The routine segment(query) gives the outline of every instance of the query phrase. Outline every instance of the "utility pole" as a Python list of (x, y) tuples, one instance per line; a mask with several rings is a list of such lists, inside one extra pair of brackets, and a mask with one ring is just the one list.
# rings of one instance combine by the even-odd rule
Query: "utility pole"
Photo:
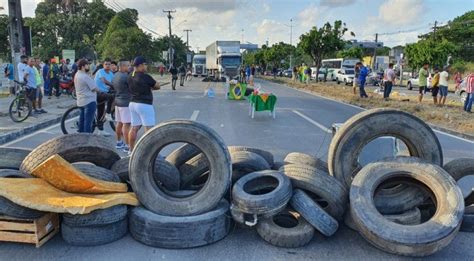
[(373, 66), (372, 68), (374, 72), (376, 68), (375, 69), (376, 61), (376, 53), (378, 42), (378, 33), (376, 33), (375, 36), (375, 44), (374, 49), (373, 62)]
[[(290, 19), (290, 44), (292, 47), (292, 27), (293, 27), (292, 23), (293, 19)], [(290, 69), (293, 68), (292, 63), (292, 51), (290, 54)]]
[(241, 33), (242, 41), (242, 45), (244, 42), (244, 29), (241, 29), (242, 35)]
[(433, 36), (436, 41), (436, 38), (437, 24), (439, 22), (435, 21), (433, 29)]
[[(10, 42), (12, 54), (12, 63), (14, 66), (16, 72), (18, 63), (20, 63), (20, 56), (25, 54), (25, 45), (23, 35), (22, 15), (21, 4), (21, 0), (8, 0), (9, 14), (10, 21), (9, 28), (10, 38)], [(18, 80), (18, 74), (19, 73), (15, 73), (15, 79)]]
[(186, 44), (188, 51), (189, 49), (189, 32), (193, 32), (192, 31), (191, 29), (186, 29), (182, 31), (185, 32), (186, 32)]
[(164, 13), (168, 13), (167, 17), (169, 20), (169, 41), (168, 58), (168, 62), (170, 67), (173, 63), (173, 57), (172, 40), (172, 35), (171, 24), (171, 20), (173, 17), (172, 18), (171, 13), (175, 13), (177, 11), (175, 10), (163, 10)]

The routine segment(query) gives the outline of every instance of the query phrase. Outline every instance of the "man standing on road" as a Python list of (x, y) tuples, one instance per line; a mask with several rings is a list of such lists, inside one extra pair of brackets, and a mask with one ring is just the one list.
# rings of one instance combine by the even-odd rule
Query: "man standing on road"
[(78, 132), (83, 133), (92, 133), (92, 124), (94, 119), (97, 106), (97, 93), (99, 90), (96, 85), (93, 79), (88, 75), (90, 68), (89, 63), (86, 59), (82, 59), (78, 61), (78, 70), (74, 78), (74, 84), (76, 92), (77, 98), (77, 106), (81, 108), (79, 120)]
[(474, 101), (474, 73), (471, 73), (467, 78), (466, 87), (466, 91), (467, 95), (466, 100), (464, 104), (464, 111), (466, 111), (468, 113), (472, 113), (472, 105)]
[(358, 85), (359, 81), (360, 71), (360, 69), (357, 63), (354, 68), (355, 76), (354, 75), (353, 86), (353, 94), (356, 95), (357, 93), (356, 89)]
[(184, 86), (184, 84), (186, 73), (186, 68), (182, 62), (180, 68), (179, 66), (180, 82), (180, 86)]
[(23, 67), (23, 79), (26, 84), (26, 90), (27, 96), (31, 102), (34, 110), (34, 114), (40, 114), (41, 112), (37, 109), (36, 105), (37, 93), (37, 89), (36, 76), (34, 66), (35, 62), (33, 57), (28, 60), (28, 65), (25, 67)]
[(59, 67), (56, 60), (53, 58), (51, 62), (50, 69), (50, 95), (49, 99), (52, 95), (52, 90), (53, 88), (56, 92), (55, 96), (56, 96), (58, 99), (61, 93), (59, 87), (59, 78), (60, 72)]
[(42, 70), (42, 74), (44, 85), (44, 95), (46, 96), (50, 96), (51, 94), (51, 90), (50, 77), (49, 72), (50, 74), (50, 63), (49, 59), (47, 59), (44, 61), (44, 65)]
[(389, 99), (389, 97), (392, 90), (393, 84), (395, 80), (396, 76), (394, 71), (393, 68), (393, 63), (389, 63), (388, 69), (385, 70), (384, 75), (384, 98), (387, 102)]
[(40, 73), (41, 71), (41, 67), (40, 62), (42, 61), (38, 58), (35, 58), (35, 62), (34, 67), (37, 87), (36, 89), (37, 91), (36, 98), (37, 96), (37, 107), (40, 113), (46, 113), (48, 112), (43, 109), (42, 108), (42, 101), (44, 93), (42, 86), (42, 78)]
[(367, 68), (360, 62), (358, 62), (357, 65), (358, 66), (360, 71), (359, 74), (359, 87), (360, 97), (363, 98), (368, 98), (368, 96), (365, 90), (365, 88), (366, 78), (369, 72)]
[(435, 73), (432, 79), (432, 94), (434, 105), (438, 105), (438, 101), (437, 97), (439, 92), (439, 85), (440, 75), (438, 67), (434, 67), (434, 71)]
[[(99, 130), (99, 135), (110, 136), (110, 134), (104, 130), (104, 123), (107, 119), (107, 114), (110, 114), (112, 105), (114, 98), (113, 94), (110, 93), (110, 91), (113, 87), (112, 80), (113, 82), (114, 75), (111, 69), (111, 61), (109, 58), (106, 58), (103, 64), (103, 68), (98, 71), (95, 76), (95, 82), (100, 92), (97, 95), (97, 117), (98, 119), (97, 126)], [(105, 108), (107, 104), (107, 109)]]
[(428, 68), (429, 64), (426, 62), (425, 62), (420, 70), (418, 74), (419, 86), (419, 96), (418, 100), (420, 104), (421, 103), (423, 99), (423, 96), (427, 89)]
[(5, 68), (5, 77), (6, 79), (7, 77), (10, 90), (10, 95), (14, 96), (16, 91), (15, 88), (14, 79), (15, 81), (14, 71), (14, 67), (12, 63), (8, 63), (6, 67)]
[(146, 132), (152, 128), (155, 124), (155, 113), (153, 105), (153, 95), (152, 90), (159, 90), (160, 86), (150, 75), (146, 73), (147, 69), (146, 61), (143, 57), (139, 56), (134, 59), (134, 71), (128, 78), (128, 84), (130, 91), (131, 97), (129, 105), (131, 117), (131, 129), (129, 135), (129, 141), (130, 153), (133, 151), (137, 137), (137, 133), (143, 125)]
[(24, 55), (21, 56), (21, 61), (17, 66), (18, 76), (19, 82), (24, 82), (24, 72), (26, 68), (27, 70), (28, 64), (28, 56)]
[(115, 75), (113, 80), (113, 84), (116, 92), (115, 95), (115, 112), (116, 116), (115, 119), (117, 123), (116, 128), (116, 142), (117, 140), (116, 149), (123, 149), (124, 152), (129, 153), (129, 146), (128, 135), (129, 137), (131, 119), (129, 107), (130, 97), (130, 91), (128, 83), (128, 71), (130, 62), (124, 60), (119, 62), (119, 71)]
[(442, 72), (440, 74), (439, 83), (440, 97), (439, 104), (440, 106), (444, 106), (448, 95), (448, 88), (449, 72), (448, 74), (449, 65), (445, 67), (444, 67)]
[(297, 82), (298, 76), (298, 69), (295, 65), (293, 68), (292, 75), (293, 82)]
[(178, 77), (178, 71), (174, 65), (175, 64), (172, 64), (169, 70), (170, 73), (172, 77), (172, 90), (176, 90), (176, 84)]
[(253, 64), (252, 63), (251, 70), (251, 74), (249, 79), (250, 81), (250, 85), (253, 86), (254, 84), (254, 79), (256, 71), (255, 65)]

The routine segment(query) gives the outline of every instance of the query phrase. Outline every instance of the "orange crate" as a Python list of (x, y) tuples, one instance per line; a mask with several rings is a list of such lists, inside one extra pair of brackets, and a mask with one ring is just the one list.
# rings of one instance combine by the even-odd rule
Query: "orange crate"
[(41, 246), (59, 232), (59, 216), (55, 213), (49, 213), (37, 219), (21, 219), (4, 216), (0, 216), (0, 241), (11, 242), (15, 242), (35, 244), (37, 248)]

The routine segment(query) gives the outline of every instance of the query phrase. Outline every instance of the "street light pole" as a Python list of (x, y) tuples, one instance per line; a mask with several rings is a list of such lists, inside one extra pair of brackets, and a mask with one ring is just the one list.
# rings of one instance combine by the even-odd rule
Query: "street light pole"
[(173, 17), (172, 18), (171, 13), (175, 13), (177, 11), (173, 10), (163, 10), (164, 13), (168, 13), (167, 17), (169, 20), (169, 39), (168, 43), (169, 45), (168, 54), (168, 58), (169, 66), (171, 66), (173, 62), (172, 44), (172, 37), (171, 24), (171, 20)]
[[(21, 4), (21, 0), (8, 0), (10, 25), (9, 23), (10, 42), (12, 55), (12, 63), (16, 70), (18, 62), (20, 64), (20, 56), (25, 53), (25, 46), (23, 34), (22, 15)], [(18, 78), (18, 73), (15, 73), (15, 80), (22, 80)]]
[[(292, 23), (293, 19), (290, 19), (290, 44), (292, 47), (292, 27), (293, 27)], [(294, 67), (292, 65), (292, 51), (290, 54), (290, 68)]]

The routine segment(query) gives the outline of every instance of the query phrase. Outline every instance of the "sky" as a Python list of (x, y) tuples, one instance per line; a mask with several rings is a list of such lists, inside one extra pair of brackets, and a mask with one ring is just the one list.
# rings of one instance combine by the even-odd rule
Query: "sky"
[[(341, 20), (345, 23), (350, 32), (354, 32), (356, 36), (352, 37), (347, 33), (346, 39), (352, 39), (373, 41), (376, 33), (379, 33), (379, 41), (390, 47), (415, 42), (419, 34), (432, 30), (435, 21), (441, 24), (474, 9), (474, 0), (318, 0), (314, 1), (304, 0), (105, 0), (107, 5), (116, 9), (121, 8), (133, 8), (139, 10), (139, 24), (145, 31), (152, 30), (154, 36), (164, 35), (168, 33), (168, 20), (163, 10), (177, 10), (173, 13), (172, 26), (173, 33), (186, 40), (186, 33), (182, 30), (189, 29), (193, 30), (189, 34), (189, 44), (193, 50), (204, 50), (212, 41), (221, 40), (238, 40), (257, 44), (260, 46), (268, 41), (270, 45), (282, 41), (288, 43), (297, 44), (300, 35), (308, 31), (314, 26), (318, 27), (327, 22)], [(39, 0), (22, 0), (23, 16), (34, 16), (34, 10)], [(7, 7), (7, 0), (0, 0), (0, 6)]]

